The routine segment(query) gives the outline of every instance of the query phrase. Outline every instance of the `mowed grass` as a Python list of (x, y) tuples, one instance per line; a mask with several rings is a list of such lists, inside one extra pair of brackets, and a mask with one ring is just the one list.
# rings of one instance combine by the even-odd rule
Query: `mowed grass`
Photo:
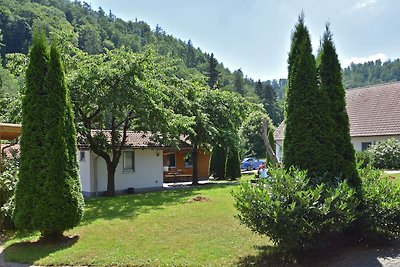
[[(5, 255), (7, 261), (30, 263), (38, 265), (83, 265), (106, 266), (231, 266), (246, 262), (260, 253), (260, 248), (271, 245), (267, 238), (258, 236), (239, 223), (238, 219), (234, 217), (236, 210), (231, 192), (236, 185), (209, 185), (163, 192), (121, 196), (113, 198), (100, 198), (88, 200), (86, 204), (85, 217), (79, 226), (67, 232), (68, 235), (76, 235), (80, 237), (62, 245), (51, 246), (37, 243), (38, 236), (15, 236), (6, 243)], [(189, 201), (197, 196), (204, 196), (206, 201)]]
[(384, 177), (388, 177), (395, 180), (396, 182), (400, 183), (400, 173), (393, 173), (387, 174), (389, 173), (385, 173), (384, 176)]

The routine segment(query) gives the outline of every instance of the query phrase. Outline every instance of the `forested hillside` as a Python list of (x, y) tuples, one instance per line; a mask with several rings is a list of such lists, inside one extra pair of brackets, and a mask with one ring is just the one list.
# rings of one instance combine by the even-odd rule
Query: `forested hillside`
[[(195, 75), (202, 76), (209, 81), (209, 86), (221, 90), (235, 91), (242, 95), (247, 96), (258, 102), (259, 98), (255, 93), (255, 87), (256, 83), (239, 69), (232, 72), (216, 59), (211, 51), (205, 52), (195, 46), (191, 40), (183, 41), (169, 34), (159, 25), (153, 30), (145, 21), (125, 21), (119, 18), (110, 10), (106, 12), (101, 7), (96, 12), (87, 2), (63, 0), (2, 0), (0, 4), (0, 54), (3, 60), (2, 69), (0, 69), (0, 81), (3, 81), (1, 92), (17, 92), (17, 82), (11, 80), (8, 70), (4, 69), (7, 63), (7, 55), (14, 53), (26, 54), (31, 43), (32, 31), (34, 27), (44, 27), (50, 39), (57, 39), (90, 54), (103, 53), (107, 50), (112, 50), (123, 46), (134, 52), (142, 52), (152, 46), (159, 54), (176, 60), (177, 76), (184, 78)], [(275, 80), (266, 82), (272, 84), (276, 97), (282, 99), (285, 82)], [(132, 14), (133, 17), (141, 14)], [(275, 118), (275, 123), (280, 119)]]
[(361, 64), (356, 64), (352, 63), (349, 67), (345, 68), (343, 72), (343, 81), (346, 88), (351, 88), (390, 82), (400, 81), (400, 58), (393, 61), (389, 60), (383, 63), (379, 60), (375, 61), (376, 62), (371, 61)]
[[(181, 40), (168, 33), (159, 24), (154, 30), (144, 21), (133, 20), (125, 21), (117, 17), (111, 10), (106, 11), (101, 8), (94, 10), (87, 2), (64, 0), (1, 0), (0, 5), (0, 53), (2, 60), (0, 67), (0, 93), (16, 94), (19, 90), (23, 81), (15, 79), (11, 72), (15, 70), (17, 63), (11, 62), (10, 58), (16, 58), (15, 53), (27, 54), (31, 41), (33, 27), (45, 28), (49, 38), (67, 43), (66, 47), (74, 47), (86, 52), (90, 55), (102, 53), (117, 48), (124, 47), (134, 52), (142, 53), (151, 47), (159, 54), (174, 60), (178, 77), (185, 78), (192, 76), (196, 76), (207, 81), (210, 88), (236, 92), (251, 99), (255, 102), (262, 103), (276, 126), (283, 118), (283, 103), (284, 89), (287, 83), (287, 79), (278, 79), (259, 83), (248, 77), (241, 69), (235, 70), (228, 70), (214, 55), (211, 51), (203, 51), (190, 40)], [(400, 59), (383, 63), (379, 61), (360, 64), (353, 64), (344, 70), (343, 76), (345, 87), (349, 88), (373, 84), (400, 80)], [(132, 14), (133, 18), (141, 15), (139, 14)]]

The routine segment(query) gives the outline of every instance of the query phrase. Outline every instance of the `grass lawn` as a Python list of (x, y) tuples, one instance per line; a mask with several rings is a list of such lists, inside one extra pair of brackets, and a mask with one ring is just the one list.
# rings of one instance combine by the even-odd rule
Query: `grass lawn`
[(388, 177), (393, 178), (399, 183), (400, 183), (400, 173), (395, 173), (389, 174), (385, 173), (384, 176), (384, 177)]
[[(267, 238), (256, 235), (239, 223), (238, 219), (234, 217), (236, 210), (233, 205), (234, 201), (230, 193), (236, 185), (209, 185), (186, 189), (135, 195), (128, 195), (111, 198), (100, 198), (88, 200), (86, 204), (85, 217), (79, 226), (66, 233), (80, 236), (66, 244), (55, 246), (37, 244), (38, 235), (24, 236), (15, 236), (5, 243), (5, 255), (7, 261), (31, 263), (38, 265), (77, 265), (114, 266), (235, 266), (250, 261), (264, 248), (271, 246)], [(188, 202), (198, 195), (206, 196), (207, 200)]]

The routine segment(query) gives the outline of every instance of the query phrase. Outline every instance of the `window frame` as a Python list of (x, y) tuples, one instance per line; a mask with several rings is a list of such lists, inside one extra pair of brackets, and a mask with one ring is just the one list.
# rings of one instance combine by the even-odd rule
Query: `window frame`
[(372, 142), (361, 142), (361, 151), (365, 151), (366, 150), (371, 146), (372, 146)]
[[(176, 153), (168, 153), (166, 156), (168, 165), (167, 163), (166, 167), (167, 166), (171, 168), (176, 168)], [(174, 165), (171, 165), (171, 160), (170, 162), (169, 157), (172, 155), (174, 159), (174, 161), (173, 159)]]
[(79, 161), (86, 161), (86, 152), (84, 151), (79, 151)]
[[(131, 172), (135, 172), (135, 151), (133, 150), (127, 150), (122, 152), (122, 170), (124, 173)], [(131, 156), (131, 167), (128, 168), (124, 165), (126, 165), (126, 155), (129, 153)]]
[[(187, 153), (186, 153), (184, 157), (184, 164), (185, 168), (188, 168), (193, 167), (193, 156), (194, 152), (192, 151)], [(187, 161), (190, 157), (191, 164), (187, 164)]]

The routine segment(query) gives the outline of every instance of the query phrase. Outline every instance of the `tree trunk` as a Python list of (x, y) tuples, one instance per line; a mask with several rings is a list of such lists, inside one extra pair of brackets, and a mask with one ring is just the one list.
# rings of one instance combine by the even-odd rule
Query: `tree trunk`
[(198, 183), (198, 150), (196, 142), (193, 147), (192, 157), (193, 168), (192, 179), (192, 183), (193, 185), (197, 185)]
[(268, 154), (273, 163), (278, 163), (278, 161), (275, 153), (271, 146), (270, 141), (269, 143), (268, 132), (268, 121), (264, 120), (262, 123), (262, 133), (263, 131), (262, 137)]
[(114, 166), (113, 162), (109, 162), (108, 164), (107, 162), (107, 187), (106, 196), (113, 197), (111, 196), (115, 196), (115, 176), (116, 166)]
[(44, 243), (45, 244), (53, 244), (62, 241), (64, 238), (63, 231), (59, 230), (43, 230), (41, 234), (40, 242)]

